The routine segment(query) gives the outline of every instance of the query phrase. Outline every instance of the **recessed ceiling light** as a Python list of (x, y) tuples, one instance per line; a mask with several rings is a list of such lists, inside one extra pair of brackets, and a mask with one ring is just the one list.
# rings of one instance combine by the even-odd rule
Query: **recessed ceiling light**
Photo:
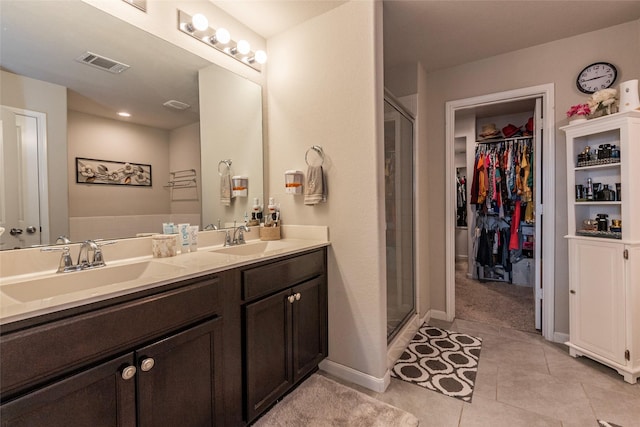
[(118, 112), (118, 115), (122, 117), (131, 117), (131, 114), (127, 112), (123, 112), (125, 111), (121, 112)]

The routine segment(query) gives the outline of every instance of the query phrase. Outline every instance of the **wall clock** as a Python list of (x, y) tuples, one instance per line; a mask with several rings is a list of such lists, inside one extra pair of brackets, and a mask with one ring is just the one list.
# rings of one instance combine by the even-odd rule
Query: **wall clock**
[(587, 94), (591, 94), (599, 90), (610, 88), (614, 83), (617, 77), (617, 68), (612, 64), (604, 62), (595, 62), (585, 67), (578, 75), (576, 81), (577, 88), (582, 92)]

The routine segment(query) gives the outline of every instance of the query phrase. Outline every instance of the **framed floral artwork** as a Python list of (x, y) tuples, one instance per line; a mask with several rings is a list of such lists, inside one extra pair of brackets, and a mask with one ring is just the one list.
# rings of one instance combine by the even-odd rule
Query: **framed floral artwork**
[(152, 180), (151, 165), (134, 163), (103, 160), (76, 157), (76, 182), (83, 184), (96, 184), (117, 185), (140, 186), (152, 186)]

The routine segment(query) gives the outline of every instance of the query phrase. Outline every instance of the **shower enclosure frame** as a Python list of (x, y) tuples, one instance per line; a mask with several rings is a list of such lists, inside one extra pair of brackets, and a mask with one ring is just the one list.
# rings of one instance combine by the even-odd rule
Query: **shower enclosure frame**
[[(397, 125), (393, 127), (395, 148), (391, 153), (387, 150), (386, 131), (385, 127), (385, 226), (385, 241), (387, 260), (386, 266), (387, 288), (387, 343), (391, 342), (403, 328), (417, 313), (416, 283), (415, 236), (415, 203), (414, 192), (416, 187), (415, 178), (415, 117), (386, 89), (384, 102), (394, 109), (393, 113), (385, 112), (384, 119), (385, 125), (390, 121), (398, 123), (403, 120), (407, 120), (411, 127), (410, 147), (400, 146), (407, 143), (401, 139), (403, 128)], [(393, 188), (393, 206), (389, 205), (388, 191), (389, 179), (392, 179)], [(406, 172), (406, 164), (410, 164), (410, 176), (402, 175), (398, 178), (397, 171)], [(389, 312), (394, 308), (400, 313), (400, 317), (394, 315), (392, 319)], [(389, 178), (390, 170), (393, 170), (394, 176)], [(410, 225), (410, 230), (406, 231), (407, 221)], [(404, 287), (410, 283), (410, 290)], [(395, 219), (390, 224), (389, 217)], [(410, 220), (406, 220), (410, 211)], [(390, 291), (394, 294), (390, 299)], [(408, 304), (407, 310), (402, 309)], [(410, 182), (410, 188), (405, 187)], [(393, 242), (391, 247), (388, 242)], [(410, 262), (410, 268), (406, 267)]]

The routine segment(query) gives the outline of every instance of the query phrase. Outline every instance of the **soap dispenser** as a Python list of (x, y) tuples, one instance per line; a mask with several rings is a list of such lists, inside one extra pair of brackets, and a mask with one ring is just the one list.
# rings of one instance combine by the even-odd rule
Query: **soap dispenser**
[(247, 225), (252, 226), (256, 226), (260, 224), (262, 217), (262, 206), (260, 203), (259, 198), (254, 198), (252, 208), (251, 219)]

